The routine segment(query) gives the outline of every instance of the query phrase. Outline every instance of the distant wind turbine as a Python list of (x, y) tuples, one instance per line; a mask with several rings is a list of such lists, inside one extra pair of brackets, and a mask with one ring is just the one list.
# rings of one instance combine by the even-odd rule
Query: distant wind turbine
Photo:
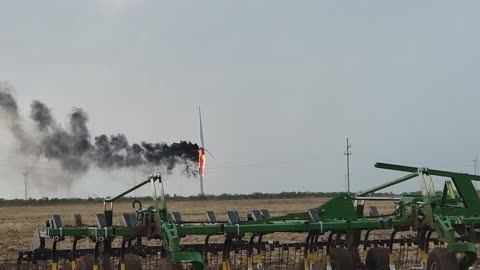
[(205, 161), (206, 163), (205, 152), (207, 152), (213, 159), (213, 155), (205, 148), (205, 145), (203, 131), (203, 127), (202, 122), (201, 111), (200, 106), (198, 111), (199, 113), (200, 132), (200, 136), (201, 146), (198, 150), (198, 163), (200, 179), (200, 195), (204, 197), (204, 185), (203, 181), (205, 168)]

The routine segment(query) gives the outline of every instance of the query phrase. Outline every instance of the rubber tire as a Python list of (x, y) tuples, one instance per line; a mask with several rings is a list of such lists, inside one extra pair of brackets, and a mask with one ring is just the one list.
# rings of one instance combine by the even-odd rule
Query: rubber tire
[(365, 261), (365, 270), (388, 270), (390, 269), (389, 264), (389, 249), (380, 247), (376, 247), (368, 250), (367, 255)]
[(333, 270), (350, 270), (354, 269), (354, 263), (353, 258), (349, 251), (345, 249), (341, 248), (331, 248), (330, 251), (331, 265)]
[(447, 249), (443, 248), (436, 248), (432, 250), (431, 250), (428, 257), (427, 264), (427, 270), (459, 270), (457, 257), (452, 253), (450, 253)]

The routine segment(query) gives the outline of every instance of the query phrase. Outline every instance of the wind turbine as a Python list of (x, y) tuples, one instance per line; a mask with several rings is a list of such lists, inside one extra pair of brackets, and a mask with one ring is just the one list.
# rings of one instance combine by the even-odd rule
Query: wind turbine
[(203, 180), (205, 165), (205, 146), (203, 132), (202, 121), (201, 114), (201, 110), (199, 106), (199, 111), (200, 131), (200, 138), (202, 147), (198, 150), (199, 152), (199, 164), (200, 186), (200, 195), (204, 197), (204, 187)]
[(206, 158), (205, 157), (205, 152), (209, 153), (209, 154), (213, 159), (213, 155), (205, 148), (205, 144), (204, 139), (202, 122), (201, 111), (200, 106), (198, 110), (199, 114), (200, 132), (200, 136), (201, 146), (198, 150), (198, 163), (200, 179), (200, 195), (204, 197), (204, 188), (203, 179), (204, 175)]

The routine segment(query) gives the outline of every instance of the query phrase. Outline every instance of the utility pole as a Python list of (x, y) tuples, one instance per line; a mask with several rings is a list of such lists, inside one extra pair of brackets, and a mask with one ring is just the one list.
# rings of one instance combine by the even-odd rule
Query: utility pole
[(349, 156), (353, 154), (350, 151), (351, 145), (349, 143), (349, 138), (346, 138), (346, 152), (343, 154), (346, 155), (347, 167), (347, 192), (350, 193), (350, 175)]
[(24, 196), (25, 202), (28, 198), (28, 192), (27, 188), (28, 176), (28, 170), (26, 169), (22, 174), (24, 177)]

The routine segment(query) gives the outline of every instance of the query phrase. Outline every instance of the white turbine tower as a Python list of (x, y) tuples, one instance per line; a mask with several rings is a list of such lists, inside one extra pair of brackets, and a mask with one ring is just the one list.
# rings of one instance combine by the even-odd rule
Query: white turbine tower
[(200, 185), (200, 195), (203, 196), (204, 196), (204, 186), (203, 182), (204, 170), (204, 165), (205, 159), (204, 155), (205, 155), (204, 151), (205, 147), (203, 133), (202, 121), (201, 114), (201, 110), (199, 106), (199, 112), (200, 132), (200, 138), (202, 147), (203, 148), (199, 149), (199, 165)]
[(198, 163), (200, 179), (200, 195), (203, 196), (204, 194), (204, 185), (203, 181), (205, 168), (205, 164), (206, 160), (205, 155), (206, 151), (212, 158), (214, 158), (212, 154), (205, 148), (205, 143), (204, 139), (202, 122), (201, 111), (200, 106), (198, 111), (199, 113), (200, 133), (201, 148), (198, 151), (199, 156), (198, 157)]

